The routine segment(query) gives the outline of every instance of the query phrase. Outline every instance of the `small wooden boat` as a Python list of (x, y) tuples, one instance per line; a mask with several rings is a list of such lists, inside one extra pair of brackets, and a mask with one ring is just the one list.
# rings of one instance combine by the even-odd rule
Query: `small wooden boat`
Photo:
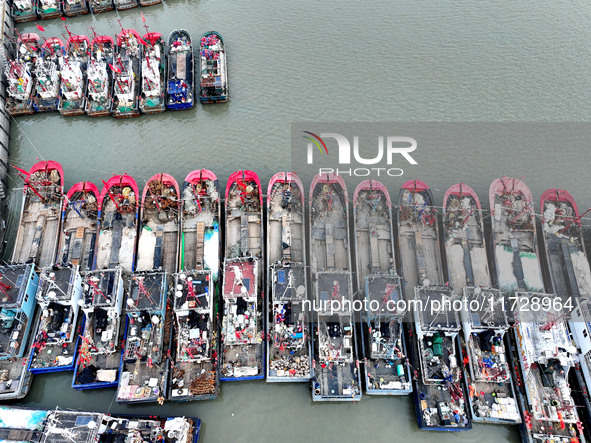
[(117, 35), (115, 62), (113, 66), (114, 74), (114, 87), (113, 116), (117, 118), (137, 117), (140, 113), (139, 109), (140, 67), (141, 49), (140, 36), (138, 32), (132, 29), (128, 29), (121, 32)]
[(220, 33), (213, 31), (209, 31), (202, 35), (200, 43), (200, 58), (201, 64), (200, 87), (200, 99), (201, 103), (220, 103), (228, 101), (228, 79), (226, 55), (223, 39)]
[(142, 75), (141, 93), (139, 106), (142, 113), (150, 114), (163, 112), (166, 108), (165, 100), (166, 96), (166, 63), (165, 44), (161, 34), (151, 32), (144, 35), (143, 39), (147, 44), (143, 46), (142, 59), (142, 65), (141, 69)]
[(181, 219), (181, 249), (179, 264), (180, 272), (175, 275), (174, 314), (174, 333), (176, 345), (173, 351), (173, 365), (168, 395), (169, 399), (175, 401), (190, 401), (216, 398), (219, 394), (219, 369), (218, 360), (219, 342), (218, 319), (219, 267), (221, 247), (220, 222), (220, 200), (218, 179), (213, 172), (206, 170), (195, 170), (188, 174), (183, 183)]
[(61, 1), (59, 0), (39, 0), (38, 7), (38, 13), (41, 19), (45, 20), (46, 19), (52, 19), (57, 18), (62, 16)]
[(5, 107), (7, 112), (12, 116), (26, 115), (34, 113), (33, 102), (33, 92), (34, 78), (30, 70), (25, 63), (10, 60), (10, 65), (6, 73), (7, 85), (7, 94)]
[(412, 392), (411, 374), (408, 362), (403, 320), (406, 310), (397, 310), (397, 302), (402, 299), (401, 279), (396, 272), (391, 200), (387, 189), (381, 182), (374, 180), (365, 180), (358, 185), (354, 193), (353, 201), (357, 278), (357, 292), (365, 296), (367, 309), (362, 325), (362, 349), (365, 360), (364, 373), (366, 392), (373, 395), (405, 395)]
[(520, 290), (531, 292), (543, 292), (544, 286), (538, 255), (538, 247), (535, 224), (534, 205), (531, 192), (522, 181), (507, 177), (494, 180), (489, 189), (489, 196), (491, 212), (491, 223), (493, 259), (497, 285), (506, 296), (513, 296), (515, 291)]
[(305, 246), (304, 189), (301, 181), (294, 173), (281, 172), (274, 175), (269, 182), (267, 195), (267, 281), (269, 286), (270, 302), (268, 313), (266, 334), (268, 338), (266, 354), (267, 381), (272, 382), (292, 381), (299, 382), (308, 382), (311, 377), (311, 341), (308, 314), (303, 305), (308, 298), (307, 283), (306, 250)]
[(90, 9), (94, 15), (107, 11), (113, 10), (114, 8), (113, 0), (88, 0)]
[[(23, 176), (25, 181), (24, 194), (18, 231), (16, 237), (14, 250), (12, 258), (12, 263), (33, 263), (40, 268), (55, 264), (60, 229), (61, 211), (64, 196), (63, 191), (64, 176), (62, 167), (57, 161), (42, 161), (35, 164), (27, 174)], [(18, 170), (22, 174), (26, 171)]]
[(38, 5), (38, 0), (13, 0), (11, 12), (15, 23), (22, 23), (36, 20), (38, 17), (37, 11)]
[(83, 283), (83, 290), (80, 304), (85, 318), (85, 326), (84, 335), (80, 336), (80, 349), (73, 376), (72, 387), (78, 390), (82, 390), (117, 386), (118, 382), (122, 348), (121, 343), (124, 332), (123, 328), (126, 323), (122, 321), (122, 307), (124, 296), (124, 287), (121, 268), (107, 270), (91, 271), (84, 274)]
[(119, 382), (116, 401), (122, 403), (164, 402), (168, 388), (168, 379), (170, 364), (169, 360), (171, 341), (171, 311), (167, 308), (169, 279), (166, 271), (153, 271), (144, 273), (133, 273), (130, 280), (128, 294), (126, 301), (126, 311), (128, 319), (123, 355), (121, 361)]
[(60, 101), (58, 107), (59, 112), (64, 116), (80, 115), (85, 113), (86, 95), (87, 80), (86, 77), (87, 71), (88, 55), (90, 47), (90, 41), (88, 37), (84, 35), (70, 35), (66, 45), (66, 55), (63, 59), (60, 70), (61, 80), (61, 86)]
[(180, 192), (176, 180), (168, 174), (158, 174), (150, 178), (144, 188), (142, 196), (141, 219), (136, 271), (149, 271), (161, 268), (171, 274), (176, 273), (178, 261)]
[(113, 0), (115, 7), (118, 11), (130, 9), (134, 8), (138, 6), (138, 0)]
[(194, 61), (193, 48), (190, 35), (186, 30), (175, 30), (169, 35), (168, 46), (168, 64), (167, 87), (167, 108), (175, 110), (192, 108), (194, 104)]
[(62, 212), (62, 228), (57, 263), (62, 266), (69, 264), (80, 266), (81, 273), (89, 270), (93, 267), (98, 228), (98, 207), (99, 191), (96, 185), (90, 182), (80, 182), (72, 186), (67, 193)]
[(477, 195), (471, 187), (461, 183), (449, 188), (444, 197), (443, 204), (443, 234), (446, 256), (448, 278), (455, 293), (463, 296), (467, 309), (460, 312), (463, 328), (463, 373), (469, 388), (468, 405), (473, 421), (500, 424), (521, 423), (521, 417), (513, 384), (510, 364), (512, 356), (506, 344), (505, 335), (509, 328), (508, 318), (502, 306), (502, 295), (500, 291), (492, 288), (485, 243), (482, 209)]
[(40, 277), (36, 298), (41, 310), (28, 364), (29, 371), (33, 373), (43, 373), (73, 370), (76, 362), (78, 338), (85, 327), (79, 315), (79, 303), (82, 291), (82, 279), (77, 265), (71, 265), (64, 267), (43, 267)]
[(22, 358), (29, 349), (35, 317), (36, 300), (35, 296), (39, 279), (34, 270), (35, 266), (31, 264), (0, 265), (0, 378), (0, 400), (11, 400), (24, 398), (29, 390), (32, 380), (32, 375), (27, 369), (27, 365), (23, 364)]
[(460, 350), (459, 333), (461, 326), (457, 311), (442, 309), (438, 310), (426, 305), (431, 300), (438, 300), (441, 304), (455, 296), (445, 281), (440, 246), (440, 236), (438, 216), (431, 190), (423, 181), (409, 180), (403, 184), (399, 194), (398, 224), (399, 246), (403, 276), (406, 281), (405, 292), (406, 300), (414, 300), (414, 326), (409, 330), (411, 366), (419, 371), (413, 378), (413, 395), (419, 429), (435, 431), (462, 431), (471, 429), (472, 425), (466, 406), (467, 393), (460, 365), (462, 358)]
[(358, 401), (362, 397), (356, 338), (356, 326), (351, 305), (353, 298), (351, 256), (349, 237), (349, 203), (346, 185), (342, 177), (334, 174), (318, 174), (312, 180), (309, 197), (309, 226), (312, 285), (314, 289), (314, 304), (313, 335), (314, 357), (312, 373), (312, 401)]
[(263, 283), (264, 241), (262, 224), (263, 216), (262, 212), (263, 202), (260, 181), (257, 175), (251, 171), (237, 171), (230, 176), (226, 188), (225, 210), (226, 214), (226, 224), (224, 274), (222, 290), (223, 312), (222, 324), (221, 381), (260, 379), (265, 378), (264, 357), (264, 347), (262, 341), (262, 334), (264, 330)]
[(36, 59), (34, 73), (36, 78), (35, 83), (35, 89), (33, 99), (33, 107), (38, 112), (54, 111), (58, 109), (60, 97), (59, 58), (62, 57), (65, 49), (62, 41), (58, 38), (49, 38), (44, 43), (42, 47), (42, 55)]
[(71, 17), (88, 14), (90, 11), (88, 0), (63, 0), (63, 11), (65, 16)]
[(106, 181), (99, 197), (99, 230), (98, 243), (96, 249), (94, 268), (99, 270), (108, 269), (113, 269), (119, 266), (127, 273), (131, 273), (134, 268), (137, 237), (137, 228), (139, 212), (139, 192), (135, 180), (128, 175), (117, 175)]
[(113, 39), (109, 36), (101, 36), (95, 35), (91, 43), (90, 63), (88, 64), (87, 75), (88, 79), (86, 107), (85, 111), (88, 115), (94, 117), (111, 115), (113, 97), (113, 75), (112, 68), (115, 48)]

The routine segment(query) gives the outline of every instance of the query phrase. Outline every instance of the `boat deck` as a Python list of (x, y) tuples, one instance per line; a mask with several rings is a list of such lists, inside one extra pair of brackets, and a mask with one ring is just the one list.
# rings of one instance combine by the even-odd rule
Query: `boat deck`
[(88, 270), (92, 269), (97, 235), (98, 211), (96, 197), (88, 192), (86, 199), (80, 200), (82, 193), (76, 193), (68, 204), (65, 210), (63, 226), (62, 227), (63, 238), (58, 255), (58, 260), (61, 264), (65, 265), (69, 263), (80, 266), (81, 270)]
[(169, 272), (175, 272), (178, 259), (178, 220), (176, 216), (163, 222), (159, 220), (157, 211), (148, 210), (143, 213), (142, 217), (144, 221), (138, 244), (138, 254), (137, 271), (148, 271), (154, 269), (162, 268)]

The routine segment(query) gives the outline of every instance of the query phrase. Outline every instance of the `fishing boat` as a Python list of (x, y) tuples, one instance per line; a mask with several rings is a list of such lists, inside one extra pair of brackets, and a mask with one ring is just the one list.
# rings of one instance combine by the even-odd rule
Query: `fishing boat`
[(211, 270), (214, 281), (219, 281), (219, 276), (221, 241), (220, 223), (221, 215), (219, 182), (215, 174), (211, 171), (203, 169), (190, 172), (183, 181), (182, 195), (181, 228), (181, 242), (179, 258), (179, 269), (187, 271), (192, 270)]
[(28, 366), (31, 373), (43, 373), (73, 370), (76, 362), (78, 336), (83, 333), (84, 325), (81, 318), (79, 320), (79, 303), (82, 293), (82, 280), (77, 264), (64, 267), (55, 266), (43, 268), (41, 273), (36, 296), (41, 312), (33, 343)]
[(544, 293), (516, 292), (516, 296), (521, 300), (528, 300), (532, 304), (539, 300), (551, 300), (546, 308), (538, 310), (520, 309), (515, 312), (516, 321), (514, 331), (518, 354), (521, 377), (523, 381), (521, 401), (524, 412), (524, 423), (521, 427), (522, 441), (526, 443), (537, 443), (554, 442), (563, 443), (578, 442), (582, 443), (586, 441), (576, 404), (568, 380), (569, 372), (578, 362), (576, 347), (572, 343), (562, 308), (557, 310), (553, 300), (562, 301), (559, 296)]
[(18, 168), (19, 175), (25, 180), (24, 194), (19, 225), (16, 237), (14, 251), (12, 257), (12, 263), (33, 263), (40, 268), (55, 264), (60, 229), (61, 211), (64, 196), (63, 191), (64, 176), (62, 167), (57, 161), (39, 161), (27, 172)]
[(217, 363), (218, 340), (217, 327), (214, 307), (216, 303), (214, 281), (211, 270), (200, 270), (183, 271), (175, 275), (175, 282), (174, 305), (176, 339), (175, 364), (172, 369), (170, 386), (168, 395), (169, 399), (177, 401), (204, 400), (216, 398), (219, 394), (219, 373)]
[(11, 400), (24, 398), (29, 390), (32, 380), (32, 374), (27, 371), (26, 359), (22, 360), (29, 348), (35, 315), (36, 301), (35, 296), (39, 279), (33, 264), (19, 264), (17, 265), (4, 265), (0, 267), (0, 400)]
[(436, 299), (441, 302), (461, 297), (453, 293), (449, 287), (445, 285), (440, 246), (438, 215), (431, 190), (424, 182), (417, 180), (409, 180), (403, 184), (399, 194), (398, 223), (398, 237), (402, 271), (406, 283), (405, 292), (407, 301), (414, 300), (414, 329), (409, 330), (411, 365), (418, 371), (413, 378), (413, 394), (419, 429), (438, 431), (458, 431), (470, 429), (471, 425), (466, 404), (466, 392), (459, 364), (461, 358), (458, 333), (461, 330), (457, 312), (451, 309), (436, 310), (424, 305), (429, 299)]
[(260, 379), (265, 378), (264, 357), (264, 348), (262, 334), (264, 330), (263, 283), (262, 268), (264, 261), (263, 212), (263, 200), (259, 178), (253, 171), (237, 171), (230, 176), (226, 187), (225, 202), (226, 222), (224, 272), (222, 291), (223, 311), (222, 326), (221, 381)]
[(169, 35), (168, 44), (168, 63), (167, 86), (167, 108), (173, 110), (193, 108), (194, 103), (194, 59), (192, 43), (189, 33), (184, 30), (175, 30)]
[(463, 294), (466, 308), (461, 311), (461, 318), (463, 326), (463, 347), (465, 356), (463, 360), (463, 373), (469, 388), (468, 405), (473, 421), (502, 424), (522, 423), (511, 375), (510, 364), (512, 357), (506, 344), (505, 335), (510, 326), (505, 312), (501, 291), (492, 288), (485, 243), (482, 209), (478, 197), (472, 188), (464, 184), (456, 184), (449, 188), (444, 197), (443, 208), (443, 234), (447, 263), (447, 274), (452, 287), (457, 294)]
[(151, 271), (144, 273), (133, 273), (129, 283), (128, 295), (126, 301), (126, 311), (128, 319), (125, 335), (124, 349), (121, 361), (119, 382), (116, 401), (120, 403), (164, 402), (167, 391), (170, 362), (168, 357), (170, 350), (171, 325), (172, 321), (170, 311), (167, 307), (168, 297), (168, 274), (164, 271)]
[(122, 307), (124, 296), (124, 286), (121, 268), (86, 272), (83, 279), (83, 289), (80, 306), (84, 314), (85, 327), (84, 334), (80, 336), (80, 346), (72, 383), (73, 389), (82, 390), (118, 386), (119, 369), (121, 358), (121, 346), (122, 328), (126, 323), (122, 321)]
[(113, 0), (88, 0), (89, 4), (89, 6), (93, 14), (98, 14), (106, 11), (110, 11), (114, 9), (114, 7)]
[(467, 411), (466, 391), (461, 369), (458, 364), (462, 358), (459, 343), (460, 324), (457, 312), (453, 309), (433, 309), (435, 300), (442, 306), (455, 300), (461, 301), (451, 290), (448, 285), (414, 286), (414, 329), (410, 334), (411, 363), (416, 371), (413, 382), (414, 401), (419, 429), (433, 431), (463, 431), (471, 429), (472, 424)]
[(80, 182), (72, 186), (67, 193), (63, 204), (60, 243), (57, 261), (58, 265), (63, 266), (70, 264), (79, 266), (82, 273), (93, 268), (98, 224), (98, 206), (99, 192), (97, 186), (90, 182)]
[(106, 116), (111, 114), (113, 98), (113, 74), (112, 70), (114, 54), (114, 42), (112, 37), (95, 35), (91, 42), (90, 61), (87, 68), (87, 95), (85, 111), (90, 117)]
[[(68, 441), (83, 442), (147, 442), (154, 441), (170, 443), (198, 443), (201, 423), (199, 418), (143, 416), (132, 414), (119, 416), (94, 412), (88, 412), (58, 409), (46, 412), (38, 441), (44, 443)], [(13, 416), (21, 418), (23, 414), (16, 414), (11, 411), (6, 411)], [(22, 419), (18, 423), (26, 423)], [(37, 416), (42, 411), (36, 411)]]
[(58, 109), (60, 95), (59, 58), (62, 57), (65, 49), (62, 41), (58, 38), (48, 38), (44, 43), (42, 47), (42, 55), (36, 59), (34, 71), (35, 77), (35, 87), (33, 99), (33, 107), (38, 112), (54, 111)]
[(59, 112), (64, 116), (80, 115), (85, 113), (86, 95), (87, 80), (86, 76), (87, 72), (88, 55), (90, 47), (90, 42), (88, 37), (84, 35), (74, 35), (70, 34), (66, 44), (66, 55), (62, 59), (62, 63), (60, 68), (61, 82), (61, 88), (60, 101), (58, 107)]
[(33, 102), (33, 87), (34, 81), (31, 71), (25, 63), (10, 60), (10, 65), (6, 71), (7, 89), (7, 94), (5, 107), (7, 112), (12, 116), (26, 115), (34, 113)]
[(134, 8), (138, 6), (138, 0), (113, 0), (115, 7), (118, 11), (130, 9)]
[(161, 34), (153, 32), (149, 32), (143, 36), (143, 40), (147, 43), (143, 48), (142, 57), (142, 81), (140, 101), (139, 106), (142, 113), (149, 114), (163, 112), (166, 108), (165, 102), (166, 90), (166, 83), (165, 79), (166, 71), (166, 63), (165, 44)]
[(13, 0), (12, 5), (12, 16), (15, 23), (22, 23), (36, 20), (38, 17), (37, 13), (38, 3), (39, 0)]
[(34, 33), (25, 33), (18, 36), (16, 47), (16, 60), (26, 64), (28, 68), (32, 70), (35, 66), (36, 60), (43, 53), (41, 40), (38, 34)]
[(297, 382), (309, 382), (311, 377), (311, 344), (308, 313), (304, 310), (303, 302), (308, 299), (305, 239), (304, 190), (301, 180), (294, 173), (281, 172), (274, 175), (269, 182), (267, 195), (267, 279), (269, 287), (270, 301), (268, 312), (266, 336), (268, 336), (266, 354), (267, 381), (272, 382), (292, 381)]
[(220, 33), (213, 31), (209, 31), (202, 35), (200, 43), (201, 78), (200, 82), (200, 97), (201, 103), (222, 103), (228, 101), (228, 78), (227, 65), (224, 42)]
[(38, 7), (38, 13), (41, 19), (50, 19), (57, 18), (62, 16), (61, 4), (60, 0), (39, 0)]
[(311, 274), (314, 293), (315, 313), (312, 338), (314, 350), (314, 357), (312, 369), (312, 397), (314, 401), (356, 401), (362, 399), (360, 372), (356, 341), (356, 326), (352, 309), (353, 298), (351, 256), (349, 241), (349, 202), (346, 186), (342, 176), (331, 174), (317, 174), (311, 182), (309, 203)]
[(93, 269), (103, 270), (108, 269), (113, 269), (119, 266), (128, 274), (134, 270), (139, 210), (139, 192), (135, 180), (127, 175), (117, 175), (106, 181), (99, 197), (99, 232)]
[(117, 118), (123, 118), (140, 116), (139, 105), (140, 65), (141, 51), (140, 42), (141, 38), (138, 32), (132, 29), (123, 29), (117, 36), (115, 62), (113, 66), (114, 74), (114, 88), (113, 115)]
[(401, 278), (396, 272), (391, 200), (387, 189), (381, 182), (374, 180), (365, 180), (358, 185), (355, 191), (353, 201), (357, 278), (357, 292), (364, 297), (367, 308), (362, 323), (362, 348), (365, 361), (364, 375), (367, 394), (384, 395), (406, 395), (413, 391), (408, 361), (403, 321), (406, 310), (397, 309), (398, 303), (402, 298)]
[(220, 216), (220, 206), (219, 183), (214, 173), (207, 170), (195, 170), (188, 174), (183, 183), (181, 218), (181, 246), (179, 266), (180, 272), (175, 275), (174, 322), (174, 331), (176, 345), (173, 351), (173, 364), (168, 399), (175, 401), (185, 401), (217, 398), (219, 394), (219, 370), (218, 359), (219, 343), (218, 320), (219, 313), (218, 302), (219, 268), (221, 244), (221, 238), (219, 226)]
[(65, 16), (71, 17), (88, 14), (90, 11), (88, 0), (63, 0), (63, 11)]
[(144, 188), (142, 196), (141, 221), (141, 228), (139, 238), (136, 271), (149, 271), (155, 269), (162, 269), (173, 275), (177, 271), (179, 236), (179, 217), (180, 195), (179, 187), (175, 179), (168, 174), (158, 174), (150, 178)]
[(157, 4), (162, 3), (162, 0), (139, 0), (140, 7), (141, 6), (148, 6)]
[(506, 297), (513, 297), (515, 291), (520, 290), (528, 292), (543, 292), (544, 286), (538, 258), (538, 247), (536, 237), (534, 206), (531, 192), (523, 182), (517, 179), (506, 177), (494, 180), (489, 189), (489, 197), (491, 212), (491, 225), (494, 269), (498, 287)]

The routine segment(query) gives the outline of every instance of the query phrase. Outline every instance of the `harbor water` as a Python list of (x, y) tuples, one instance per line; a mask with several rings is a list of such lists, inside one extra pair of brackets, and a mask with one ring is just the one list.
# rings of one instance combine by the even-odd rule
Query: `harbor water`
[[(167, 36), (175, 27), (188, 30), (195, 41), (207, 30), (217, 30), (224, 36), (228, 57), (230, 102), (219, 105), (198, 106), (192, 110), (121, 120), (112, 118), (62, 117), (56, 112), (12, 119), (9, 163), (28, 170), (37, 159), (58, 160), (64, 167), (66, 187), (87, 179), (99, 186), (113, 174), (129, 173), (141, 188), (154, 173), (167, 172), (180, 182), (192, 169), (205, 168), (216, 172), (223, 187), (230, 174), (237, 169), (253, 169), (265, 184), (276, 171), (291, 170), (291, 124), (295, 122), (444, 122), (445, 142), (438, 146), (435, 137), (420, 143), (413, 157), (419, 162), (402, 176), (383, 179), (395, 202), (402, 182), (416, 177), (431, 185), (437, 205), (441, 205), (446, 188), (461, 181), (476, 189), (484, 208), (488, 208), (488, 185), (498, 176), (522, 177), (533, 192), (537, 210), (542, 191), (556, 186), (570, 191), (582, 211), (591, 206), (587, 127), (591, 112), (591, 86), (589, 53), (591, 6), (583, 2), (524, 1), (517, 4), (460, 1), (418, 2), (407, 0), (366, 2), (270, 1), (168, 0), (162, 4), (141, 9), (150, 30)], [(223, 383), (220, 398), (213, 401), (134, 406), (117, 405), (114, 389), (78, 392), (71, 389), (72, 373), (36, 375), (29, 395), (17, 404), (43, 408), (59, 407), (118, 413), (199, 416), (203, 421), (202, 442), (349, 442), (360, 441), (491, 442), (519, 442), (517, 428), (476, 424), (470, 432), (432, 433), (418, 431), (412, 398), (369, 397), (353, 404), (313, 404), (308, 384)], [(92, 35), (91, 26), (100, 34), (115, 35), (122, 26), (143, 32), (140, 9), (40, 22), (46, 30), (39, 35), (50, 37), (65, 34), (64, 22), (72, 33)], [(557, 125), (524, 125), (517, 141), (493, 129), (480, 131), (478, 137), (459, 136), (454, 144), (454, 122), (574, 122)], [(17, 226), (22, 194), (22, 181), (12, 172), (9, 178), (8, 241), (5, 258), (10, 255)], [(33, 24), (19, 25), (20, 32), (38, 32)]]

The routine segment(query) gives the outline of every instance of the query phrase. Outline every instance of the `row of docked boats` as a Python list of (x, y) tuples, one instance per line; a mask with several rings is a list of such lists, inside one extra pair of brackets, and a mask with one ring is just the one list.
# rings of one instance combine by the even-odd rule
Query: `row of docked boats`
[[(187, 176), (181, 187), (167, 173), (151, 177), (140, 196), (136, 182), (127, 175), (110, 178), (101, 192), (91, 183), (76, 184), (63, 196), (63, 173), (57, 162), (39, 162), (25, 177), (25, 198), (13, 262), (2, 271), (4, 290), (12, 289), (12, 282), (21, 281), (18, 292), (39, 300), (40, 315), (14, 295), (4, 301), (20, 300), (8, 321), (20, 315), (36, 323), (26, 371), (9, 356), (1, 364), (21, 370), (8, 386), (30, 383), (30, 373), (61, 369), (74, 369), (73, 387), (80, 389), (118, 385), (117, 401), (128, 402), (201, 399), (217, 397), (220, 380), (310, 381), (314, 401), (360, 400), (363, 386), (368, 394), (397, 395), (413, 393), (420, 429), (451, 431), (471, 429), (472, 422), (520, 424), (524, 441), (532, 443), (584, 441), (583, 424), (589, 417), (571, 384), (585, 385), (590, 365), (572, 344), (568, 326), (576, 337), (590, 331), (585, 315), (591, 278), (577, 206), (566, 191), (554, 189), (543, 194), (541, 222), (546, 261), (539, 256), (533, 197), (523, 182), (509, 178), (496, 179), (490, 187), (491, 239), (486, 241), (483, 211), (476, 193), (466, 184), (453, 185), (445, 194), (442, 215), (427, 184), (416, 180), (403, 184), (395, 217), (387, 187), (375, 180), (362, 181), (353, 194), (353, 225), (351, 230), (347, 188), (342, 177), (330, 174), (317, 175), (312, 182), (307, 206), (303, 184), (293, 172), (273, 175), (266, 192), (266, 235), (263, 229), (264, 197), (260, 181), (251, 170), (231, 174), (222, 200), (217, 179), (211, 171), (197, 170)], [(7, 346), (18, 360), (25, 356), (27, 326), (6, 330)], [(225, 219), (223, 261), (221, 251), (221, 219)], [(578, 348), (586, 349), (587, 343), (578, 337)], [(544, 286), (544, 273), (553, 286)], [(77, 335), (79, 348), (70, 344)]]
[(163, 0), (12, 0), (11, 14), (15, 23), (20, 23), (32, 21), (39, 19), (55, 19), (63, 16), (72, 17), (90, 13), (97, 14), (107, 11), (114, 10), (124, 10), (134, 8), (138, 6), (148, 6), (158, 4)]
[(50, 410), (32, 409), (13, 407), (0, 407), (0, 440), (5, 441), (25, 443), (76, 442), (152, 442), (183, 443), (198, 443), (201, 429), (201, 419), (192, 417), (168, 417), (106, 414), (102, 413), (70, 410), (59, 408)]
[[(6, 110), (13, 116), (58, 110), (64, 116), (87, 114), (92, 117), (112, 115), (117, 118), (135, 117), (144, 114), (160, 113), (167, 109), (175, 110), (192, 108), (197, 97), (203, 104), (228, 101), (228, 86), (225, 48), (222, 36), (213, 30), (203, 34), (199, 45), (200, 51), (197, 63), (193, 51), (193, 43), (188, 32), (184, 30), (176, 30), (171, 33), (166, 44), (161, 33), (148, 32), (142, 37), (135, 29), (122, 29), (114, 40), (111, 36), (94, 34), (94, 38), (70, 33), (65, 45), (60, 38), (55, 37), (43, 40), (35, 33), (21, 34), (17, 41), (16, 57), (12, 60), (6, 72), (7, 88)], [(200, 71), (199, 86), (195, 88), (195, 63)]]

